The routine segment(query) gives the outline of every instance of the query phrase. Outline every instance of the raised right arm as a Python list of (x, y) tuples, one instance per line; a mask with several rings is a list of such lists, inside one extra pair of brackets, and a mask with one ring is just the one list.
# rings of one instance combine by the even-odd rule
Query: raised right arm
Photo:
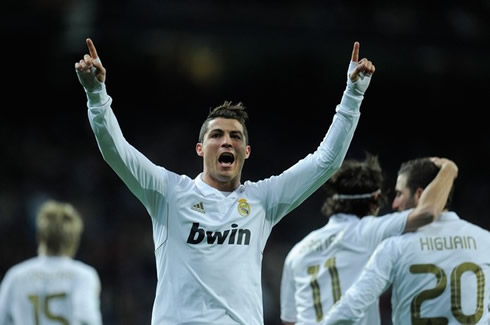
[(88, 115), (90, 124), (96, 138), (97, 143), (104, 159), (123, 181), (138, 199), (148, 207), (148, 198), (144, 196), (145, 190), (151, 190), (166, 194), (167, 184), (167, 178), (163, 168), (157, 166), (127, 142), (123, 135), (116, 118), (111, 108), (112, 99), (107, 93), (105, 84), (106, 76), (106, 70), (103, 66), (91, 39), (86, 40), (90, 54), (85, 54), (81, 60), (74, 65), (79, 80), (85, 91), (87, 97)]

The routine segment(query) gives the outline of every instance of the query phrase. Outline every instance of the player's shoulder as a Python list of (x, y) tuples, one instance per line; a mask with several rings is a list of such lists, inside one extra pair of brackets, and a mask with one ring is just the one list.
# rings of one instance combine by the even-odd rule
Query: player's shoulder
[(366, 230), (367, 235), (372, 235), (373, 231), (375, 233), (380, 230), (379, 226), (380, 227), (384, 227), (382, 229), (391, 225), (400, 225), (406, 222), (409, 211), (404, 211), (400, 212), (393, 212), (385, 214), (378, 216), (365, 216), (361, 218), (356, 227), (362, 230)]
[(398, 251), (405, 251), (406, 247), (411, 246), (413, 242), (419, 236), (419, 232), (409, 232), (394, 236), (387, 237), (378, 245), (377, 250), (381, 250), (386, 251), (390, 250), (391, 251), (397, 250)]
[(471, 233), (473, 234), (477, 234), (478, 236), (479, 237), (483, 239), (490, 240), (490, 231), (478, 225), (473, 223), (466, 220), (460, 219), (460, 224), (458, 228), (456, 229), (460, 229), (464, 227), (469, 228)]
[[(475, 232), (480, 234), (481, 236), (490, 238), (490, 231), (484, 228), (479, 225), (464, 219), (459, 216), (456, 212), (452, 211), (448, 211), (443, 213), (439, 219), (439, 222), (443, 222), (444, 228), (454, 230), (460, 232)], [(438, 224), (437, 220), (434, 224)]]
[(95, 267), (80, 260), (75, 260), (75, 259), (71, 261), (71, 262), (74, 268), (79, 272), (83, 274), (97, 275), (98, 272), (97, 271)]
[(383, 240), (389, 244), (387, 245), (407, 245), (414, 240), (418, 240), (421, 234), (419, 232), (415, 231), (413, 232), (408, 232), (398, 235), (389, 237)]
[(40, 262), (40, 261), (39, 257), (32, 257), (13, 265), (10, 269), (11, 271), (16, 272), (24, 272), (34, 267), (38, 267), (37, 266)]
[(288, 193), (291, 189), (282, 185), (285, 185), (280, 181), (283, 177), (280, 175), (274, 175), (269, 177), (255, 181), (250, 180), (246, 180), (241, 186), (241, 190), (251, 194), (252, 195), (256, 194), (262, 196), (264, 192), (283, 193)]
[(322, 247), (325, 243), (329, 236), (328, 232), (325, 226), (314, 230), (309, 233), (292, 247), (288, 254), (288, 259), (297, 259), (303, 256), (312, 251), (316, 251)]
[(359, 222), (354, 223), (348, 228), (349, 232), (359, 232), (359, 235), (373, 235), (373, 228), (377, 228), (392, 218), (391, 216), (374, 216), (370, 215), (368, 216), (364, 216), (357, 221)]
[(203, 181), (198, 180), (199, 176), (193, 179), (187, 175), (183, 174), (178, 174), (172, 171), (166, 170), (162, 167), (165, 171), (164, 176), (167, 181), (169, 193), (178, 197), (186, 196), (192, 193), (196, 192), (199, 187), (198, 183)]
[(7, 271), (4, 278), (13, 281), (15, 278), (20, 277), (27, 272), (29, 272), (34, 268), (36, 268), (39, 261), (40, 260), (36, 257), (32, 257), (11, 266)]
[(255, 181), (248, 180), (241, 184), (237, 190), (236, 190), (239, 195), (244, 197), (250, 200), (257, 201), (264, 201), (268, 197), (268, 193), (270, 193), (270, 184), (267, 179), (263, 180)]
[(71, 265), (72, 263), (71, 272), (74, 275), (77, 283), (86, 285), (90, 283), (90, 286), (100, 286), (100, 278), (98, 272), (95, 267), (79, 260), (72, 260)]
[(406, 219), (407, 217), (413, 209), (408, 209), (410, 210), (399, 211), (389, 212), (381, 215), (373, 216), (374, 215), (366, 216), (362, 217), (361, 220), (362, 223), (380, 223), (389, 222), (393, 220), (394, 219)]
[(190, 187), (194, 186), (194, 180), (190, 177), (188, 175), (182, 174), (178, 174), (174, 172), (170, 171), (167, 170), (166, 172), (169, 182), (175, 186), (184, 187)]
[(268, 179), (265, 179), (256, 181), (247, 180), (241, 185), (240, 186), (240, 190), (246, 193), (253, 193), (260, 190), (268, 181)]

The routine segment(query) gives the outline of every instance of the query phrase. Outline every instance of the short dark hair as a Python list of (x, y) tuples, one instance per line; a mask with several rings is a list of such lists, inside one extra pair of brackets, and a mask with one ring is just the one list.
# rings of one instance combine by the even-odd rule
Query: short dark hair
[(249, 140), (248, 132), (246, 126), (246, 122), (248, 119), (248, 115), (245, 110), (245, 106), (240, 102), (238, 104), (234, 104), (230, 101), (225, 101), (224, 103), (216, 107), (211, 109), (206, 119), (203, 123), (200, 130), (198, 142), (202, 143), (204, 139), (204, 136), (208, 130), (208, 126), (210, 121), (220, 117), (230, 119), (234, 119), (240, 122), (243, 127), (243, 130), (245, 138), (245, 143), (248, 144)]
[[(421, 158), (418, 158), (407, 161), (401, 164), (398, 175), (406, 175), (406, 185), (410, 192), (412, 196), (418, 188), (425, 189), (432, 181), (437, 175), (440, 169), (440, 168), (431, 161), (429, 157), (425, 157)], [(448, 209), (452, 201), (453, 194), (454, 190), (454, 184), (453, 184), (446, 203), (445, 208)]]
[[(328, 217), (336, 213), (340, 213), (353, 214), (360, 217), (373, 214), (373, 207), (381, 209), (387, 201), (387, 198), (383, 191), (384, 176), (379, 161), (378, 156), (365, 152), (366, 156), (363, 161), (352, 159), (345, 160), (339, 170), (323, 185), (327, 193), (327, 197), (322, 207), (322, 213)], [(362, 194), (373, 194), (367, 198), (343, 199), (341, 195), (359, 195)]]

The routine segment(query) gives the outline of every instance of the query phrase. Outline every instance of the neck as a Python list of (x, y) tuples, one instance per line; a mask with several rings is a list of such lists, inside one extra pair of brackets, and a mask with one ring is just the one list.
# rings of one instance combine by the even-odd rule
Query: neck
[(238, 178), (232, 179), (228, 181), (222, 181), (215, 179), (211, 177), (208, 174), (204, 173), (202, 175), (202, 179), (205, 183), (214, 188), (215, 188), (220, 191), (227, 192), (233, 192), (240, 184), (240, 179)]

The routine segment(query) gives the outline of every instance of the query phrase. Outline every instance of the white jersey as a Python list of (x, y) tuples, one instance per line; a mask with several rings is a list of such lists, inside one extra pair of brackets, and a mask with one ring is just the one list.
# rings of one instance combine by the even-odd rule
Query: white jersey
[(444, 212), (438, 220), (421, 228), (416, 232), (387, 239), (376, 250), (363, 273), (340, 302), (328, 315), (326, 324), (337, 324), (342, 321), (356, 319), (362, 315), (373, 300), (392, 284), (392, 319), (394, 324), (406, 325), (415, 324), (489, 324), (490, 290), (490, 232), (461, 219), (453, 212)]
[(96, 270), (91, 266), (79, 261), (74, 260), (68, 257), (56, 257), (38, 256), (17, 264), (8, 270), (0, 286), (0, 324), (45, 325), (74, 324), (101, 325), (102, 321), (100, 309), (100, 281)]
[(254, 325), (263, 324), (263, 310), (261, 281), (262, 253), (272, 228), (278, 221), (301, 203), (323, 184), (341, 165), (350, 143), (360, 115), (359, 110), (362, 96), (346, 93), (337, 109), (326, 137), (317, 150), (281, 174), (258, 182), (247, 181), (227, 196), (203, 182), (200, 175), (194, 179), (174, 173), (152, 163), (125, 140), (110, 106), (112, 99), (106, 95), (98, 97), (109, 99), (104, 103), (93, 103), (89, 100), (89, 119), (103, 157), (146, 208), (152, 220), (158, 282), (152, 316), (152, 324), (241, 324)]
[[(281, 282), (281, 319), (285, 322), (292, 322), (298, 324), (320, 324), (326, 312), (344, 293), (358, 277), (369, 258), (379, 243), (384, 239), (388, 237), (401, 234), (405, 227), (409, 210), (403, 212), (390, 214), (380, 217), (368, 216), (361, 218), (353, 215), (343, 214), (332, 215), (325, 226), (312, 232), (294, 246), (287, 256), (285, 262)], [(380, 323), (379, 310), (376, 303), (370, 309), (362, 320), (356, 324), (376, 325)]]

